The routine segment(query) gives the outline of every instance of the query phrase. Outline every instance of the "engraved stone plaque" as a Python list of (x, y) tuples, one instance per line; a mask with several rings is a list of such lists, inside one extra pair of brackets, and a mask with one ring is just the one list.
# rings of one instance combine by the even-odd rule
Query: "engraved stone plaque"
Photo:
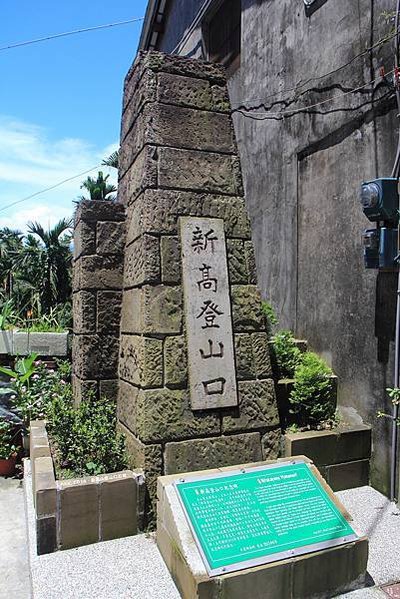
[(182, 271), (184, 292), (191, 404), (192, 410), (201, 410), (234, 406), (238, 404), (230, 297), (225, 238), (223, 220), (207, 218), (181, 217), (180, 222), (182, 257)]

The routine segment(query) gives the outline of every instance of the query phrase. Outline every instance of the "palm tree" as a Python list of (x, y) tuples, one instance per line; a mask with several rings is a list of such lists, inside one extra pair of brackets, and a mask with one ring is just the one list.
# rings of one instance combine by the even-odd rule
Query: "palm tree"
[(102, 161), (102, 165), (108, 166), (117, 169), (119, 168), (119, 155), (120, 151), (119, 149), (115, 151), (105, 159)]
[(18, 307), (18, 311), (21, 317), (25, 317), (27, 310), (38, 315), (42, 314), (41, 303), (41, 296), (42, 282), (44, 271), (42, 257), (42, 246), (40, 240), (32, 234), (27, 234), (24, 238), (23, 245), (20, 252), (15, 256), (13, 267), (16, 273), (13, 294), (14, 303)]
[(69, 301), (71, 292), (71, 276), (72, 254), (70, 249), (71, 239), (71, 233), (67, 231), (72, 228), (72, 219), (61, 219), (53, 228), (46, 230), (37, 222), (27, 224), (29, 233), (26, 239), (26, 243), (20, 259), (20, 265), (28, 281), (35, 284), (34, 286), (39, 292), (41, 309), (43, 313), (48, 313), (52, 307)]
[[(102, 201), (114, 201), (117, 197), (114, 195), (110, 195), (117, 191), (117, 189), (114, 185), (107, 183), (107, 181), (110, 175), (104, 176), (102, 171), (99, 171), (98, 175), (97, 180), (89, 176), (87, 178), (83, 183), (82, 181), (81, 189), (84, 188), (89, 192), (90, 198), (91, 200)], [(84, 200), (88, 199), (84, 196), (80, 196), (80, 200)]]
[(13, 286), (15, 274), (15, 270), (14, 265), (16, 257), (20, 252), (23, 246), (23, 234), (19, 231), (5, 227), (0, 230), (0, 283), (4, 294), (7, 299), (10, 299), (13, 293)]

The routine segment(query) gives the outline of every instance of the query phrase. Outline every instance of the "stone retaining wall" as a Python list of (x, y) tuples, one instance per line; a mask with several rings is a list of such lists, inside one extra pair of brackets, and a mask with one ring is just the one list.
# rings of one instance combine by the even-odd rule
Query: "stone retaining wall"
[(32, 485), (36, 515), (37, 551), (39, 555), (60, 550), (137, 534), (143, 523), (144, 495), (144, 477), (141, 471), (126, 471), (82, 478), (63, 480), (56, 480), (44, 421), (32, 421), (30, 431), (30, 455), (32, 471)]

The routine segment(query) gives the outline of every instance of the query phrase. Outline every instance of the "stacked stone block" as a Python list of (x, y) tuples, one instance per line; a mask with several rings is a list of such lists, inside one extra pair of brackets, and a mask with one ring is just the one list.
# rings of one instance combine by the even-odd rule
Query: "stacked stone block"
[[(156, 496), (156, 480), (158, 476), (273, 458), (279, 454), (280, 433), (268, 345), (268, 335), (256, 282), (256, 273), (249, 221), (246, 212), (239, 159), (236, 147), (224, 72), (218, 66), (193, 60), (152, 52), (140, 55), (126, 77), (122, 128), (119, 191), (119, 199), (127, 208), (127, 232), (125, 254), (119, 371), (120, 380), (118, 406), (119, 424), (126, 436), (132, 467), (144, 467), (149, 495), (148, 513), (151, 518)], [(238, 407), (194, 412), (191, 408), (188, 377), (179, 231), (180, 216), (223, 218), (226, 238), (239, 398)]]
[(125, 241), (125, 212), (124, 205), (106, 201), (81, 201), (76, 212), (74, 237), (73, 300), (74, 333), (73, 340), (73, 385), (75, 402), (79, 403), (90, 391), (95, 397), (104, 396), (115, 400), (117, 396), (118, 374), (119, 334), (122, 294), (123, 256)]

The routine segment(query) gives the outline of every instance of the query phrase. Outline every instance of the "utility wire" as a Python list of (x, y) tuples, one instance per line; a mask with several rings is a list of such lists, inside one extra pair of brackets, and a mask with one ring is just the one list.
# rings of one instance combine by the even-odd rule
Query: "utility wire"
[(19, 47), (42, 42), (54, 39), (68, 36), (108, 28), (125, 25), (131, 23), (143, 21), (145, 17), (142, 17), (101, 25), (60, 33), (30, 40), (26, 41), (13, 43), (6, 46), (0, 47), (0, 51), (3, 51)]
[[(251, 98), (239, 101), (233, 101), (232, 104), (237, 107), (245, 110), (249, 108), (244, 105), (248, 102), (254, 102), (258, 101), (262, 102), (281, 94), (285, 94), (293, 91), (297, 91), (312, 82), (318, 81), (339, 72), (349, 66), (358, 59), (372, 51), (378, 47), (387, 43), (396, 37), (396, 32), (383, 38), (360, 53), (354, 56), (346, 63), (322, 75), (310, 78), (304, 82), (290, 88), (287, 88), (281, 91), (272, 93), (262, 98)], [(276, 103), (284, 103), (285, 99), (280, 101), (276, 101)], [(303, 94), (307, 92), (302, 92)]]
[[(238, 113), (245, 117), (252, 118), (255, 120), (267, 120), (278, 116), (278, 120), (282, 119), (286, 116), (293, 116), (300, 113), (306, 112), (321, 105), (343, 98), (343, 97), (361, 90), (373, 84), (381, 79), (379, 76), (378, 78), (351, 90), (333, 96), (329, 98), (311, 105), (307, 105), (302, 108), (273, 112), (269, 111), (262, 113), (254, 113), (248, 114), (244, 109), (240, 108), (232, 109), (231, 114)], [(391, 70), (386, 75), (392, 74), (395, 70)]]
[[(247, 118), (250, 118), (257, 121), (272, 120), (283, 120), (286, 115), (294, 116), (294, 115), (307, 112), (311, 109), (343, 97), (360, 90), (372, 84), (380, 79), (380, 77), (363, 85), (343, 93), (324, 100), (320, 102), (297, 109), (277, 112), (271, 112), (259, 114), (255, 113), (248, 114), (241, 109), (235, 109), (230, 112), (233, 113), (237, 113)], [(68, 182), (83, 176), (101, 167), (103, 165), (97, 165), (83, 172), (68, 178), (50, 187), (43, 189), (17, 201), (0, 208), (0, 212), (8, 209), (16, 205), (24, 202), (44, 193), (52, 190)], [(391, 71), (386, 75), (389, 75), (395, 71)], [(359, 106), (354, 109), (360, 108)]]
[(81, 177), (101, 167), (103, 165), (97, 165), (83, 172), (76, 175), (70, 177), (59, 182), (54, 185), (34, 193), (26, 197), (11, 203), (5, 206), (0, 208), (0, 212), (8, 209), (18, 204), (22, 203), (40, 195), (44, 193), (52, 190), (66, 183)]

